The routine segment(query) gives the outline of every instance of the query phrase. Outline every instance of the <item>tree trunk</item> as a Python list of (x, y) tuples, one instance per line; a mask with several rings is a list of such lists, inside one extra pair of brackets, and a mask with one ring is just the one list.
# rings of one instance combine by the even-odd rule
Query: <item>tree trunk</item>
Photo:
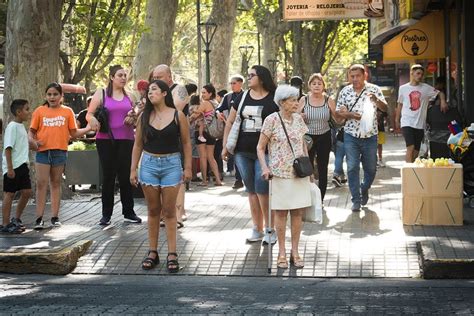
[(211, 77), (211, 81), (218, 91), (227, 87), (229, 73), (229, 68), (231, 52), (231, 48), (237, 12), (237, 2), (233, 0), (214, 0), (213, 6), (209, 21), (217, 24), (217, 29), (211, 44), (210, 63)]
[(135, 58), (133, 64), (133, 77), (135, 81), (148, 78), (149, 73), (157, 64), (165, 64), (170, 65), (172, 60), (172, 42), (178, 6), (178, 0), (147, 0), (145, 24), (146, 31), (142, 35), (139, 42)]
[[(302, 34), (302, 22), (298, 21), (292, 23), (293, 46), (292, 56), (293, 68), (293, 75), (303, 76), (302, 57), (302, 41), (303, 43)], [(304, 80), (308, 78), (302, 77)]]
[(260, 1), (256, 1), (256, 6), (254, 10), (254, 15), (257, 27), (262, 36), (263, 42), (263, 55), (261, 63), (270, 69), (268, 60), (279, 60), (280, 64), (284, 61), (279, 59), (279, 49), (282, 45), (281, 44), (284, 33), (285, 35), (290, 29), (290, 24), (287, 22), (281, 21), (282, 11), (281, 13), (282, 1), (279, 0), (280, 6), (272, 12)]
[(9, 106), (13, 99), (20, 98), (29, 100), (31, 112), (44, 100), (44, 90), (48, 84), (58, 80), (59, 48), (61, 36), (61, 16), (62, 0), (30, 0), (26, 1), (8, 1), (6, 48), (5, 79), (4, 111), (5, 125), (9, 116)]

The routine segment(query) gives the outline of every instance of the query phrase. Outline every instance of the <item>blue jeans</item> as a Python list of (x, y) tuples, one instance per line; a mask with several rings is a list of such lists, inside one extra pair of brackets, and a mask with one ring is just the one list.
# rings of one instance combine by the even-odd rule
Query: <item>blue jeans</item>
[(345, 154), (344, 143), (340, 141), (337, 141), (336, 144), (335, 156), (334, 169), (334, 175), (340, 176), (344, 175), (343, 164), (343, 162)]
[[(234, 157), (236, 165), (239, 170), (246, 188), (246, 192), (250, 193), (265, 194), (269, 194), (269, 183), (262, 178), (262, 172), (260, 164), (258, 159), (257, 154), (242, 152), (237, 152)], [(266, 157), (267, 162), (269, 157)]]
[[(345, 133), (344, 136), (344, 145), (348, 169), (347, 171), (349, 187), (352, 198), (353, 209), (359, 209), (361, 201), (361, 189), (363, 193), (369, 190), (374, 180), (376, 174), (377, 152), (377, 135), (367, 138), (357, 138)], [(361, 162), (364, 172), (364, 177), (362, 185), (360, 182), (360, 164)]]

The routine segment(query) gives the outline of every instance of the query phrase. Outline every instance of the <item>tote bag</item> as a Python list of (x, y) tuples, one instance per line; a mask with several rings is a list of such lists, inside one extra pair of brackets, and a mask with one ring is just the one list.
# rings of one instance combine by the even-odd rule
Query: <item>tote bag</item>
[(228, 136), (227, 139), (226, 145), (226, 149), (233, 155), (234, 155), (234, 151), (236, 146), (239, 134), (242, 121), (241, 118), (241, 113), (243, 104), (246, 96), (248, 92), (248, 90), (243, 93), (243, 94), (237, 110), (236, 117), (234, 121)]

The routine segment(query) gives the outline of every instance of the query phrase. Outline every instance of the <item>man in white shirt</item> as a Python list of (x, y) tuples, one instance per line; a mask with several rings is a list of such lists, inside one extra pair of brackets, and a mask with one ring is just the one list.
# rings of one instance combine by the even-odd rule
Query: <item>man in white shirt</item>
[(410, 82), (400, 86), (395, 121), (397, 131), (400, 131), (400, 127), (406, 143), (406, 162), (414, 162), (419, 152), (424, 135), (424, 131), (426, 123), (426, 118), (429, 101), (435, 98), (439, 92), (441, 112), (445, 113), (448, 108), (446, 101), (445, 95), (431, 86), (422, 82), (424, 74), (424, 69), (420, 64), (416, 64), (411, 67), (411, 77)]
[[(367, 204), (369, 199), (369, 190), (376, 174), (377, 154), (377, 136), (378, 132), (377, 119), (375, 113), (377, 108), (385, 112), (387, 111), (387, 103), (380, 88), (376, 85), (365, 82), (365, 69), (363, 65), (355, 64), (349, 68), (349, 78), (350, 84), (344, 87), (339, 94), (336, 108), (338, 116), (346, 119), (344, 130), (344, 147), (346, 155), (348, 180), (351, 194), (352, 208), (352, 212), (360, 212), (360, 207)], [(360, 182), (360, 164), (362, 163), (364, 174), (363, 183)], [(361, 124), (362, 118), (364, 122)]]

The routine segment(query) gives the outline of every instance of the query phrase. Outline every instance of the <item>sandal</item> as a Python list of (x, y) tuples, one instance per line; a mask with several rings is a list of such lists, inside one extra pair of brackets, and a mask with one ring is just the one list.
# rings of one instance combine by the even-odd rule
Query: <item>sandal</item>
[(180, 221), (177, 221), (177, 229), (183, 228), (184, 227), (184, 223)]
[(185, 214), (184, 213), (181, 217), (181, 221), (184, 222), (188, 219), (188, 216)]
[(200, 182), (200, 183), (196, 185), (202, 187), (207, 187), (208, 185), (208, 183), (206, 182)]
[(161, 219), (160, 220), (160, 227), (165, 227), (165, 223), (163, 218)]
[[(145, 270), (150, 270), (156, 267), (157, 263), (158, 265), (160, 261), (158, 254), (159, 253), (155, 250), (149, 250), (147, 256), (142, 262), (142, 269)], [(150, 257), (150, 253), (155, 253), (156, 255), (156, 257), (154, 258)]]
[(290, 258), (290, 263), (297, 269), (303, 268), (304, 266), (303, 260), (302, 260), (300, 256), (293, 257), (295, 256), (291, 255)]
[(287, 269), (288, 267), (288, 263), (286, 257), (287, 256), (278, 256), (277, 263), (277, 267), (281, 269)]
[[(169, 252), (167, 256), (167, 268), (169, 273), (177, 273), (179, 270), (178, 256), (177, 253), (173, 252)], [(173, 259), (169, 259), (169, 256), (174, 256), (177, 258)]]

